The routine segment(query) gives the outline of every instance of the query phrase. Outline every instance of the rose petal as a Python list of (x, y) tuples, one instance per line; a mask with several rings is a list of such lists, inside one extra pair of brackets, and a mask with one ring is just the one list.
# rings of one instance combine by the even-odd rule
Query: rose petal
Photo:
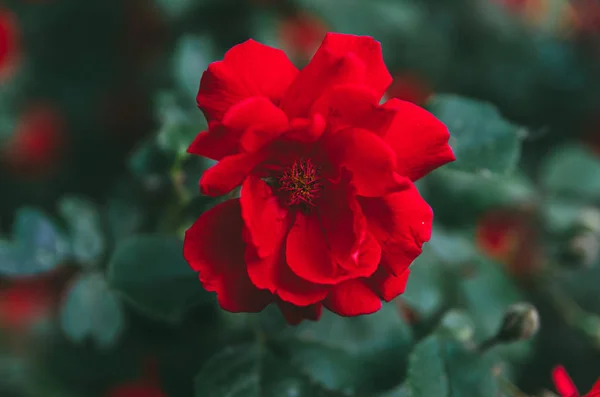
[(282, 301), (278, 301), (277, 304), (281, 311), (288, 324), (293, 325), (297, 325), (304, 320), (318, 321), (321, 317), (323, 305), (320, 303), (307, 306), (298, 306)]
[(367, 219), (369, 230), (382, 246), (383, 254), (389, 266), (389, 271), (398, 277), (406, 268), (406, 263), (410, 263), (422, 253), (422, 244), (430, 239), (433, 219), (433, 213), (430, 207), (423, 199), (414, 185), (410, 184), (408, 189), (400, 192), (393, 193), (381, 198), (359, 198), (362, 210)]
[(558, 366), (553, 369), (552, 373), (552, 377), (556, 388), (559, 394), (564, 397), (568, 397), (579, 396), (579, 393), (574, 383), (563, 366)]
[(382, 305), (380, 300), (370, 288), (363, 282), (359, 280), (353, 279), (335, 285), (323, 303), (327, 309), (342, 316), (355, 316), (374, 313), (381, 309)]
[(198, 272), (200, 281), (206, 290), (216, 292), (220, 306), (225, 310), (233, 312), (259, 312), (274, 299), (268, 291), (257, 289), (251, 282), (247, 272), (244, 259), (245, 245), (242, 239), (243, 219), (242, 221), (240, 200), (227, 200), (201, 215), (191, 228), (186, 231), (183, 252), (185, 258), (193, 269)]
[(375, 92), (378, 98), (381, 98), (393, 80), (385, 64), (380, 43), (371, 37), (336, 33), (328, 33), (321, 47), (328, 50), (335, 54), (345, 54), (349, 52), (355, 55), (364, 63), (366, 70), (365, 85)]
[(281, 103), (281, 107), (290, 119), (301, 117), (308, 118), (313, 103), (329, 88), (341, 84), (364, 84), (366, 70), (364, 62), (355, 55), (351, 53), (342, 54), (333, 52), (325, 47), (324, 42), (308, 65), (301, 71), (289, 88)]
[(228, 193), (243, 182), (244, 178), (249, 175), (252, 171), (263, 159), (263, 153), (258, 152), (256, 153), (244, 153), (228, 156), (223, 158), (215, 165), (204, 172), (200, 181), (200, 189), (203, 194), (210, 196), (220, 196)]
[(325, 240), (331, 256), (335, 262), (348, 270), (355, 270), (358, 265), (359, 252), (366, 235), (366, 221), (356, 197), (356, 191), (347, 182), (345, 177), (339, 184), (330, 183), (324, 187), (324, 194), (318, 205), (318, 222), (321, 231), (321, 235)]
[(329, 125), (330, 131), (335, 131), (350, 127), (365, 129), (382, 136), (387, 132), (391, 123), (395, 117), (396, 111), (379, 106), (379, 99), (375, 93), (368, 87), (363, 85), (353, 85), (348, 84), (335, 86), (321, 96), (317, 102), (313, 105), (311, 112), (314, 114), (320, 114), (325, 117)]
[(384, 138), (385, 141), (396, 154), (397, 172), (415, 181), (437, 168), (447, 163), (455, 161), (454, 153), (448, 143), (450, 135), (445, 125), (429, 112), (422, 108), (409, 102), (393, 99), (382, 106), (387, 109), (392, 109), (396, 110), (396, 116)]
[(289, 126), (287, 116), (268, 99), (265, 97), (251, 97), (240, 102), (230, 108), (225, 115), (223, 119), (223, 125), (230, 129), (243, 131), (240, 137), (240, 143), (242, 148), (248, 152), (253, 152), (258, 150), (266, 144), (287, 130)]
[(405, 291), (408, 280), (411, 271), (408, 269), (396, 276), (392, 274), (382, 265), (372, 276), (367, 283), (384, 301), (389, 302)]
[(211, 123), (208, 130), (200, 132), (188, 148), (187, 152), (192, 154), (209, 158), (218, 161), (227, 156), (233, 155), (239, 153), (239, 140), (240, 134), (229, 131), (219, 123)]
[(258, 256), (254, 247), (248, 245), (245, 257), (247, 265), (249, 277), (256, 286), (260, 288), (266, 289), (275, 294), (282, 300), (290, 303), (294, 305), (303, 306), (310, 305), (322, 301), (326, 296), (331, 286), (316, 284), (301, 278), (292, 271), (286, 262), (286, 240), (289, 223), (293, 220), (286, 218), (285, 228), (279, 228), (273, 231), (278, 233), (273, 236), (275, 244), (278, 248), (270, 255), (262, 258)]
[(264, 181), (257, 177), (253, 176), (249, 176), (243, 183), (241, 193), (241, 199), (242, 215), (246, 226), (249, 232), (250, 243), (254, 246), (259, 257), (266, 257), (274, 254), (276, 250), (280, 248), (281, 242), (280, 236), (286, 234), (288, 224), (286, 219), (288, 211), (280, 206), (278, 198), (274, 196), (271, 188)]
[(212, 63), (204, 73), (202, 77), (197, 98), (198, 107), (202, 109), (208, 121), (220, 121), (230, 107), (247, 98), (255, 96), (264, 96), (276, 104), (280, 101), (287, 89), (298, 73), (297, 69), (289, 60), (283, 51), (266, 46), (251, 39), (231, 48), (225, 55), (224, 60)]
[(287, 242), (286, 259), (292, 271), (297, 275), (308, 281), (319, 284), (334, 284), (345, 278), (349, 277), (349, 273), (337, 265), (329, 249), (325, 234), (322, 227), (320, 218), (314, 213), (308, 215), (301, 213), (297, 213), (294, 225), (288, 233)]
[(396, 155), (390, 147), (378, 136), (367, 130), (354, 128), (342, 130), (323, 136), (323, 144), (331, 162), (338, 167), (347, 169), (352, 175), (352, 182), (356, 187), (358, 195), (368, 197), (377, 197), (406, 188), (408, 180), (399, 176), (396, 172)]

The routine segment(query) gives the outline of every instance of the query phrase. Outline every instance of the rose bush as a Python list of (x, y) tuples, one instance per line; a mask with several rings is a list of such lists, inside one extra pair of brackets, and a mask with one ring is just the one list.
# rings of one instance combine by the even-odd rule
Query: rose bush
[(454, 160), (447, 128), (429, 112), (411, 103), (393, 99), (381, 105), (380, 100), (392, 81), (383, 59), (380, 43), (369, 37), (329, 33), (308, 65), (299, 72), (282, 51), (250, 40), (236, 46), (227, 52), (223, 60), (211, 64), (202, 76), (197, 101), (209, 124), (208, 130), (198, 134), (188, 152), (218, 161), (200, 179), (200, 190), (208, 196), (224, 195), (241, 185), (241, 197), (223, 202), (201, 216), (185, 234), (184, 256), (197, 273), (205, 289), (216, 292), (222, 309), (234, 312), (259, 312), (272, 302), (278, 304), (289, 323), (295, 324), (304, 319), (319, 319), (323, 306), (341, 316), (354, 316), (375, 312), (381, 308), (381, 299), (389, 301), (404, 291), (412, 262), (421, 252), (423, 243), (430, 239), (433, 212), (412, 183), (437, 167)]

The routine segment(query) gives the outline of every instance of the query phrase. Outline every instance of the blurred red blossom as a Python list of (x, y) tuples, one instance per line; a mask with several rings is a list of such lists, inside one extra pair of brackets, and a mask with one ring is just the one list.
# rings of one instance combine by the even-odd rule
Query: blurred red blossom
[(65, 123), (58, 111), (47, 105), (43, 104), (30, 107), (20, 117), (15, 130), (3, 149), (3, 161), (12, 171), (22, 176), (31, 177), (45, 176), (57, 169), (60, 158), (66, 144)]
[(0, 290), (0, 325), (6, 328), (16, 330), (22, 330), (28, 328), (34, 323), (42, 318), (50, 316), (53, 309), (52, 289), (47, 280), (43, 279), (32, 279), (34, 280), (17, 281), (13, 281), (6, 289)]
[(232, 48), (221, 61), (211, 64), (202, 77), (197, 101), (209, 124), (209, 130), (199, 133), (188, 152), (216, 160), (217, 164), (204, 173), (200, 182), (202, 193), (213, 196), (224, 195), (241, 185), (241, 198), (227, 201), (204, 213), (186, 233), (183, 254), (207, 290), (216, 292), (221, 308), (233, 312), (259, 312), (271, 303), (277, 303), (289, 323), (297, 325), (302, 319), (319, 320), (323, 306), (341, 316), (354, 316), (376, 312), (382, 307), (381, 300), (390, 301), (404, 292), (413, 260), (421, 254), (423, 243), (430, 239), (433, 214), (413, 183), (431, 171), (456, 159), (448, 143), (449, 131), (439, 120), (422, 108), (406, 101), (392, 99), (380, 106), (380, 99), (393, 81), (384, 63), (380, 44), (371, 37), (328, 33), (310, 63), (299, 72), (283, 52), (251, 40)]
[(317, 17), (306, 12), (300, 12), (289, 16), (284, 17), (279, 23), (279, 39), (283, 47), (292, 59), (303, 60), (307, 60), (311, 58), (319, 46), (328, 31), (327, 27), (324, 22)]
[[(558, 366), (553, 369), (552, 374), (553, 380), (557, 391), (561, 397), (580, 397), (579, 392), (577, 388), (572, 380), (563, 366)], [(586, 394), (581, 397), (596, 397), (600, 397), (600, 378), (593, 386), (591, 390)]]
[(600, 1), (596, 0), (572, 0), (569, 4), (568, 25), (577, 35), (591, 36), (600, 34)]
[(6, 285), (0, 288), (0, 326), (11, 331), (18, 333), (26, 331), (36, 323), (53, 317), (57, 312), (63, 291), (68, 282), (76, 272), (75, 268), (66, 266), (59, 268), (47, 274), (20, 279), (8, 280)]
[(520, 16), (529, 23), (536, 26), (543, 21), (550, 9), (549, 0), (494, 0), (499, 3), (512, 13)]
[(541, 265), (542, 256), (541, 247), (539, 243), (535, 225), (531, 215), (526, 211), (512, 209), (504, 209), (492, 210), (485, 214), (478, 220), (476, 228), (476, 245), (489, 257), (503, 264), (512, 275), (519, 276), (527, 276), (536, 272)]
[(16, 68), (20, 55), (19, 36), (16, 16), (11, 11), (0, 8), (0, 82), (11, 76)]

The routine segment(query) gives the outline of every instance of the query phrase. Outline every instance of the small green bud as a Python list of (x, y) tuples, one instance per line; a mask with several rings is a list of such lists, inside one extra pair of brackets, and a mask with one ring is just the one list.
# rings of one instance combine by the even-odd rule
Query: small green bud
[(532, 305), (528, 303), (518, 303), (510, 306), (505, 313), (501, 326), (495, 338), (496, 341), (500, 343), (507, 343), (529, 339), (536, 334), (540, 326), (539, 314), (536, 308)]

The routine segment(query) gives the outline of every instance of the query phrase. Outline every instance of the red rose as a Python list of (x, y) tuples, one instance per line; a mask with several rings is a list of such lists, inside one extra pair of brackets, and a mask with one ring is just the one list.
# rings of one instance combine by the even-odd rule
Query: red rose
[[(580, 395), (574, 383), (566, 371), (564, 367), (558, 366), (553, 369), (552, 374), (553, 380), (557, 391), (561, 397), (579, 397)], [(600, 378), (588, 393), (581, 397), (600, 397)]]
[(65, 142), (64, 127), (62, 119), (54, 109), (46, 106), (37, 106), (29, 109), (21, 116), (14, 133), (3, 149), (3, 159), (12, 170), (22, 175), (35, 176), (45, 175), (57, 166)]
[(379, 101), (391, 82), (378, 42), (369, 37), (329, 33), (309, 64), (300, 73), (281, 51), (250, 40), (231, 49), (221, 61), (213, 63), (203, 75), (197, 100), (209, 123), (209, 130), (199, 133), (188, 152), (218, 160), (217, 164), (205, 172), (200, 182), (201, 190), (208, 195), (223, 195), (242, 184), (241, 198), (227, 201), (204, 213), (186, 233), (184, 255), (206, 289), (216, 292), (221, 307), (231, 312), (258, 312), (271, 302), (277, 303), (290, 323), (298, 323), (304, 318), (318, 320), (323, 306), (343, 316), (353, 316), (375, 312), (381, 308), (381, 299), (389, 301), (404, 291), (411, 263), (421, 252), (422, 244), (430, 238), (433, 212), (412, 183), (440, 165), (455, 160), (448, 143), (449, 133), (443, 124), (427, 111), (413, 104), (394, 99), (380, 106)]
[(9, 10), (0, 9), (0, 81), (11, 76), (19, 57), (18, 35), (16, 17)]

